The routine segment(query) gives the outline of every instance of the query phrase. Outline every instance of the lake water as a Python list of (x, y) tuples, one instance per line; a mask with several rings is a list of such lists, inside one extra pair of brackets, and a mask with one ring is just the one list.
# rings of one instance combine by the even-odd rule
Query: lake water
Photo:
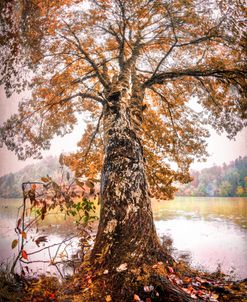
[(225, 273), (231, 274), (237, 278), (247, 278), (247, 198), (219, 198), (185, 197), (177, 197), (174, 201), (155, 202), (153, 206), (155, 222), (158, 233), (161, 237), (162, 234), (169, 235), (173, 240), (173, 245), (177, 250), (177, 254), (183, 252), (189, 252), (191, 257), (192, 265), (195, 267), (212, 272), (216, 270), (219, 264), (221, 266), (221, 270)]
[[(247, 198), (212, 198), (190, 197), (178, 197), (171, 201), (153, 201), (153, 208), (155, 223), (159, 236), (167, 235), (173, 239), (174, 254), (175, 258), (182, 254), (189, 254), (192, 266), (213, 272), (220, 265), (223, 272), (232, 274), (237, 278), (247, 278)], [(16, 199), (1, 199), (0, 204), (0, 262), (11, 262), (13, 255), (17, 251), (11, 249), (11, 242), (17, 237), (15, 232), (17, 208), (21, 205), (21, 201)], [(73, 225), (70, 221), (64, 220), (64, 215), (59, 215), (51, 215), (46, 218), (46, 222), (38, 231), (39, 235), (35, 235), (36, 230), (30, 233), (26, 248), (27, 252), (31, 251), (35, 247), (31, 237), (43, 235), (47, 235), (48, 242), (45, 245), (58, 243), (67, 236), (73, 236), (74, 229)], [(51, 250), (49, 256), (46, 250), (42, 251), (37, 255), (31, 255), (29, 260), (36, 261), (51, 258), (57, 253), (57, 245), (49, 249)], [(72, 246), (66, 243), (60, 246), (59, 254), (66, 253), (71, 254), (77, 250), (78, 238), (71, 238)], [(35, 263), (31, 266), (34, 272), (38, 270), (41, 272), (49, 271), (55, 273), (54, 268), (45, 263)], [(40, 249), (46, 246), (41, 244)]]

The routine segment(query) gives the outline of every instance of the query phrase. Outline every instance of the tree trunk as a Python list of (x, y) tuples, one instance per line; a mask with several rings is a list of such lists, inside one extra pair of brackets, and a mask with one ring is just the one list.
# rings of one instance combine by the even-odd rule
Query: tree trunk
[[(169, 261), (170, 259), (164, 251), (157, 236), (153, 220), (153, 218), (147, 180), (145, 173), (143, 150), (138, 131), (142, 118), (142, 102), (141, 91), (133, 91), (123, 88), (120, 92), (118, 88), (108, 96), (108, 102), (105, 106), (104, 111), (104, 133), (105, 155), (102, 173), (101, 186), (101, 209), (99, 226), (94, 247), (91, 254), (91, 260), (94, 268), (99, 269), (106, 272), (117, 280), (118, 286), (126, 281), (126, 273), (145, 264), (151, 265), (160, 261)], [(175, 296), (175, 300), (170, 299), (166, 301), (190, 301), (186, 295), (182, 294), (185, 298), (181, 300), (181, 292), (176, 289), (166, 280), (164, 284), (169, 293)], [(114, 289), (118, 291), (114, 301), (128, 301), (125, 295), (121, 298), (120, 289)], [(179, 291), (180, 299), (176, 298)], [(130, 284), (124, 287), (132, 286)]]

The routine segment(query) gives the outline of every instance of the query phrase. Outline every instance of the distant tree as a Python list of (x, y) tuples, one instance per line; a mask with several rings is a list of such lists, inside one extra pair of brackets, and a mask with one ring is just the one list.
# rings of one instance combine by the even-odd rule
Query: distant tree
[(223, 181), (220, 186), (219, 190), (220, 196), (226, 197), (231, 195), (232, 190), (232, 186), (230, 182), (228, 181)]
[[(247, 189), (247, 176), (244, 177), (245, 188)], [(247, 194), (247, 191), (246, 192)]]
[(230, 194), (230, 196), (234, 196), (236, 191), (237, 186), (239, 185), (240, 179), (240, 174), (238, 170), (235, 167), (230, 169), (226, 172), (226, 174), (224, 178), (225, 180), (229, 181), (232, 187)]
[(242, 186), (238, 186), (236, 190), (236, 195), (238, 196), (242, 196), (245, 192), (244, 188)]
[(178, 195), (184, 195), (207, 196), (236, 196), (237, 187), (240, 186), (245, 190), (246, 186), (247, 164), (247, 157), (241, 157), (230, 163), (229, 165), (225, 164), (224, 163), (222, 167), (218, 166), (214, 166), (210, 168), (204, 169), (200, 171), (191, 171), (191, 176), (193, 177), (193, 181), (190, 183), (181, 185), (179, 188)]
[[(203, 126), (210, 123), (219, 133), (225, 130), (231, 139), (243, 127), (247, 116), (245, 55), (244, 6), (240, 1), (221, 0), (217, 1), (202, 0), (128, 0), (71, 0), (31, 1), (6, 0), (1, 3), (1, 82), (5, 87), (7, 95), (24, 89), (27, 82), (32, 90), (32, 98), (19, 102), (19, 112), (4, 123), (0, 133), (1, 141), (22, 159), (32, 156), (39, 157), (41, 150), (49, 148), (51, 139), (56, 135), (64, 135), (71, 132), (79, 117), (78, 113), (87, 111), (89, 123), (80, 145), (81, 151), (66, 160), (78, 176), (96, 177), (101, 171), (101, 211), (99, 227), (91, 258), (94, 269), (110, 271), (109, 281), (114, 301), (130, 301), (130, 297), (125, 296), (125, 291), (114, 291), (121, 283), (123, 288), (129, 288), (121, 278), (120, 268), (138, 268), (145, 263), (153, 263), (166, 258), (155, 231), (151, 209), (150, 194), (159, 198), (171, 198), (175, 190), (173, 182), (187, 183), (190, 179), (189, 167), (194, 158), (204, 157), (208, 132)], [(167, 301), (189, 301), (189, 297), (176, 289), (169, 281), (164, 281), (163, 286)], [(196, 101), (202, 109), (198, 113), (189, 105)], [(174, 169), (169, 163), (174, 162)]]

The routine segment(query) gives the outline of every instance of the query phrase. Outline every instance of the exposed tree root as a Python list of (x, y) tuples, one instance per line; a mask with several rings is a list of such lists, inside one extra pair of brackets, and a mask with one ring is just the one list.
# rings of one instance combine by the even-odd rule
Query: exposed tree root
[(146, 264), (141, 267), (134, 268), (113, 274), (106, 272), (92, 270), (88, 264), (84, 263), (81, 271), (67, 279), (61, 285), (56, 278), (45, 276), (33, 279), (27, 279), (23, 277), (9, 279), (3, 273), (1, 280), (0, 301), (21, 302), (134, 302), (132, 301), (155, 302), (205, 301), (216, 302), (247, 302), (247, 280), (239, 281), (234, 281), (229, 280), (222, 274), (218, 273), (212, 274), (208, 274), (193, 270), (183, 263), (178, 263), (174, 262), (173, 267), (166, 263), (159, 262), (151, 266)]
[(111, 301), (118, 302), (145, 301), (160, 302), (164, 301), (171, 302), (186, 302), (195, 301), (190, 295), (185, 292), (178, 286), (168, 279), (168, 276), (165, 275), (166, 272), (165, 267), (166, 264), (160, 262), (156, 265), (149, 266), (145, 264), (141, 267), (131, 267), (133, 268), (124, 270), (119, 272), (97, 271), (92, 272), (89, 269), (85, 275), (79, 274), (73, 281), (75, 293), (79, 287), (80, 289), (77, 293), (77, 297), (75, 296), (72, 301), (79, 301), (79, 296), (84, 301), (92, 302)]
[[(64, 302), (111, 302), (130, 302), (134, 301), (153, 302), (168, 302), (213, 301), (211, 302), (223, 301), (246, 302), (247, 280), (237, 282), (227, 281), (224, 275), (207, 274), (191, 269), (183, 263), (178, 263), (174, 262), (172, 266), (166, 262), (159, 262), (153, 265), (144, 264), (144, 265), (127, 269), (120, 272), (99, 271), (93, 271), (88, 267), (84, 266), (82, 271), (67, 284), (65, 289), (62, 293), (63, 299), (57, 301)], [(64, 295), (69, 288), (69, 295)]]

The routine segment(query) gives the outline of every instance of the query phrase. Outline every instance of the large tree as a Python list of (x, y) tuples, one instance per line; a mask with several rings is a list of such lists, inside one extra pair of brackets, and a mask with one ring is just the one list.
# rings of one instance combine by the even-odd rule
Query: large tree
[[(79, 144), (80, 152), (66, 157), (65, 161), (75, 171), (77, 176), (96, 177), (101, 170), (101, 209), (99, 227), (91, 258), (94, 267), (100, 270), (108, 270), (115, 279), (111, 279), (114, 289), (114, 280), (120, 281), (122, 272), (142, 265), (166, 259), (166, 255), (162, 249), (154, 227), (150, 197), (170, 198), (175, 190), (173, 183), (190, 181), (189, 167), (194, 158), (206, 156), (206, 138), (209, 132), (203, 127), (209, 123), (219, 132), (225, 130), (231, 139), (245, 126), (247, 114), (245, 57), (244, 8), (240, 1), (218, 0), (213, 1), (205, 0), (68, 0), (58, 1), (18, 0), (12, 1), (4, 0), (1, 5), (1, 37), (2, 75), (1, 82), (5, 87), (7, 95), (29, 88), (32, 92), (31, 97), (19, 102), (19, 112), (3, 124), (0, 134), (2, 142), (22, 159), (32, 156), (39, 157), (43, 149), (49, 148), (51, 139), (56, 135), (64, 135), (71, 132), (82, 112), (86, 113), (88, 126)], [(168, 283), (163, 282), (171, 301), (189, 300)], [(114, 301), (128, 301), (119, 292)]]

